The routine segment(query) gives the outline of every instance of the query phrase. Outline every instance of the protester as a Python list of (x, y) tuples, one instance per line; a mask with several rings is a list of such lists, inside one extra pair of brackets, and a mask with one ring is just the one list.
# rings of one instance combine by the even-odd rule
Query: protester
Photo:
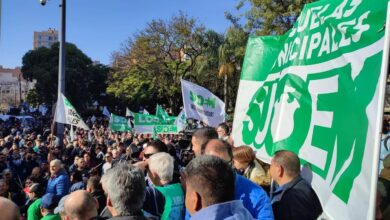
[(113, 160), (113, 156), (111, 152), (108, 152), (106, 153), (104, 158), (106, 162), (103, 165), (102, 170), (102, 174), (105, 174), (108, 170), (112, 168), (113, 164), (112, 165)]
[(378, 190), (381, 197), (380, 210), (383, 214), (384, 213), (386, 212), (390, 214), (390, 154), (389, 154), (384, 158), (383, 163), (383, 168), (380, 173), (378, 181)]
[(51, 193), (57, 196), (59, 201), (64, 195), (68, 194), (70, 183), (68, 175), (62, 167), (62, 164), (60, 160), (56, 159), (50, 162), (50, 172), (51, 176), (48, 182), (46, 193)]
[[(254, 218), (259, 219), (274, 219), (271, 204), (267, 194), (263, 189), (255, 184), (249, 180), (241, 176), (242, 175), (235, 174), (235, 188), (234, 193), (235, 199), (242, 201), (245, 208), (247, 208)], [(205, 155), (210, 155), (218, 157), (226, 161), (232, 166), (233, 155), (232, 152), (232, 147), (226, 141), (222, 141), (218, 139), (212, 139), (205, 142), (203, 146)]]
[(218, 138), (221, 140), (228, 141), (229, 137), (229, 128), (227, 124), (226, 123), (222, 123), (218, 125), (216, 130), (218, 134)]
[(161, 217), (162, 220), (175, 219), (183, 219), (185, 211), (184, 204), (184, 193), (180, 183), (172, 183), (173, 178), (174, 166), (174, 161), (173, 157), (168, 154), (164, 152), (153, 154), (148, 161), (149, 168), (148, 171), (148, 175), (154, 185), (163, 195), (165, 199), (165, 204), (164, 211)]
[(89, 178), (87, 183), (86, 190), (88, 192), (95, 198), (98, 203), (98, 213), (101, 213), (104, 208), (106, 204), (106, 196), (105, 196), (100, 183), (100, 178), (96, 176), (94, 176)]
[(40, 183), (35, 183), (25, 189), (24, 191), (27, 195), (28, 199), (25, 205), (21, 210), (22, 215), (26, 213), (23, 212), (27, 211), (27, 219), (32, 220), (39, 220), (42, 216), (40, 212), (40, 210), (41, 198), (44, 192), (43, 187)]
[(233, 156), (234, 166), (238, 172), (248, 179), (257, 184), (269, 190), (269, 188), (271, 181), (270, 175), (268, 175), (268, 168), (266, 171), (263, 167), (261, 161), (257, 159), (253, 149), (247, 146), (241, 146), (239, 147), (233, 148)]
[(107, 201), (106, 205), (108, 209), (113, 217), (112, 219), (146, 219), (143, 215), (141, 210), (145, 196), (145, 192), (146, 186), (144, 180), (144, 175), (140, 169), (125, 163), (119, 163), (119, 164), (106, 172), (102, 177), (101, 181), (103, 189), (107, 196)]
[(96, 202), (92, 196), (87, 191), (83, 190), (79, 190), (71, 193), (66, 199), (64, 203), (64, 205), (66, 220), (86, 220), (91, 219), (97, 217), (98, 213), (97, 211)]
[(208, 127), (203, 127), (205, 128), (200, 128), (195, 131), (192, 136), (191, 142), (192, 144), (192, 148), (195, 155), (195, 156), (199, 156), (202, 154), (203, 148), (202, 150), (202, 145), (204, 145), (204, 143), (211, 139), (216, 139), (218, 138), (218, 134), (214, 128)]
[(86, 185), (83, 180), (82, 173), (78, 171), (76, 171), (70, 174), (70, 181), (72, 185), (71, 186), (69, 190), (69, 193), (79, 190), (84, 190), (86, 187)]
[(234, 220), (253, 219), (253, 218), (247, 209), (243, 206), (242, 202), (238, 200), (234, 200), (235, 179), (233, 170), (228, 163), (217, 157), (211, 156), (199, 156), (190, 162), (186, 168), (185, 172), (186, 178), (185, 182), (186, 186), (186, 194), (185, 205), (191, 215), (191, 220), (216, 219), (230, 219)]
[(58, 214), (54, 214), (54, 210), (57, 206), (58, 202), (58, 196), (52, 193), (47, 193), (41, 198), (41, 202), (40, 207), (42, 216), (41, 220), (61, 220), (60, 216)]
[(300, 161), (297, 155), (290, 151), (283, 150), (276, 152), (271, 162), (270, 171), (272, 178), (279, 186), (272, 193), (271, 201), (274, 214), (276, 220), (281, 220), (288, 219), (295, 220), (316, 219), (322, 212), (322, 208), (319, 200), (316, 194), (309, 184), (300, 176)]
[(7, 182), (3, 179), (0, 179), (0, 197), (6, 198), (8, 199), (12, 199), (12, 195), (9, 191), (9, 186)]
[(148, 159), (154, 154), (161, 152), (168, 152), (167, 146), (161, 141), (159, 140), (155, 140), (147, 144), (146, 148), (144, 149), (143, 160), (147, 160)]
[(10, 200), (2, 197), (0, 197), (0, 208), (1, 212), (0, 215), (0, 219), (9, 220), (20, 220), (20, 213), (18, 208), (17, 205)]

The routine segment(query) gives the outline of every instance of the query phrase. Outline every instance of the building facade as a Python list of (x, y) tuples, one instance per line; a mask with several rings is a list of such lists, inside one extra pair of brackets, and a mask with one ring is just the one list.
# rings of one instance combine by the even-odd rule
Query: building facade
[(34, 32), (33, 49), (36, 49), (40, 47), (45, 47), (50, 48), (54, 43), (58, 42), (58, 31), (54, 29), (49, 28), (47, 31), (38, 32)]
[(24, 79), (21, 72), (21, 68), (8, 69), (10, 68), (3, 68), (0, 64), (0, 110), (4, 110), (11, 106), (19, 106), (22, 101), (26, 98), (28, 91), (34, 87), (35, 82), (30, 82)]

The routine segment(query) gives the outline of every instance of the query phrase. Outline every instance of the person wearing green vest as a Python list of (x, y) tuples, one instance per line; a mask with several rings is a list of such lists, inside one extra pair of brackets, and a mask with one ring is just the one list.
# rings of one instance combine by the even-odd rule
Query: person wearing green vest
[(173, 178), (174, 162), (174, 158), (167, 153), (161, 152), (152, 155), (148, 161), (148, 175), (150, 179), (155, 186), (156, 189), (162, 193), (165, 199), (165, 203), (164, 210), (161, 217), (161, 220), (169, 220), (184, 219), (185, 210), (184, 197), (184, 193), (182, 187), (180, 183), (171, 183)]
[(30, 186), (25, 188), (24, 191), (27, 195), (30, 201), (30, 204), (27, 210), (27, 219), (30, 220), (38, 220), (42, 218), (41, 211), (40, 212), (41, 198), (40, 198), (42, 195), (44, 190), (42, 185), (38, 183), (35, 183)]
[(57, 199), (56, 195), (55, 195), (51, 193), (47, 193), (41, 198), (41, 202), (40, 207), (43, 218), (40, 219), (43, 220), (61, 220), (61, 218), (58, 214), (54, 214), (54, 210), (56, 207), (58, 203), (58, 199)]

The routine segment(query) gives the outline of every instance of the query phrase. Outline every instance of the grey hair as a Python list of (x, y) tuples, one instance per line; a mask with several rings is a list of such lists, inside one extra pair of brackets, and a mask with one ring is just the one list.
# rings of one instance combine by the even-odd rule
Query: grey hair
[(158, 153), (154, 154), (149, 158), (148, 164), (150, 170), (156, 172), (160, 179), (166, 181), (171, 182), (173, 178), (174, 164), (174, 160), (172, 156), (167, 153), (163, 152)]
[(119, 216), (125, 216), (135, 212), (141, 210), (145, 197), (146, 186), (145, 183), (145, 178), (143, 172), (138, 168), (128, 164), (124, 163), (119, 163), (118, 165), (108, 170), (102, 177), (101, 181), (104, 191), (107, 193), (113, 207), (116, 211)]
[(61, 160), (57, 159), (53, 159), (55, 160), (50, 161), (50, 163), (54, 163), (59, 166), (62, 166), (62, 164)]

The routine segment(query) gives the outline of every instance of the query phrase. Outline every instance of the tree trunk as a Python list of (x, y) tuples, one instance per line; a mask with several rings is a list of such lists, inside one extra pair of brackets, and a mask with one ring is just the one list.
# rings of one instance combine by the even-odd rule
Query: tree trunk
[(226, 73), (224, 76), (224, 96), (225, 108), (225, 112), (227, 112), (228, 106), (229, 105), (228, 102), (228, 77)]

